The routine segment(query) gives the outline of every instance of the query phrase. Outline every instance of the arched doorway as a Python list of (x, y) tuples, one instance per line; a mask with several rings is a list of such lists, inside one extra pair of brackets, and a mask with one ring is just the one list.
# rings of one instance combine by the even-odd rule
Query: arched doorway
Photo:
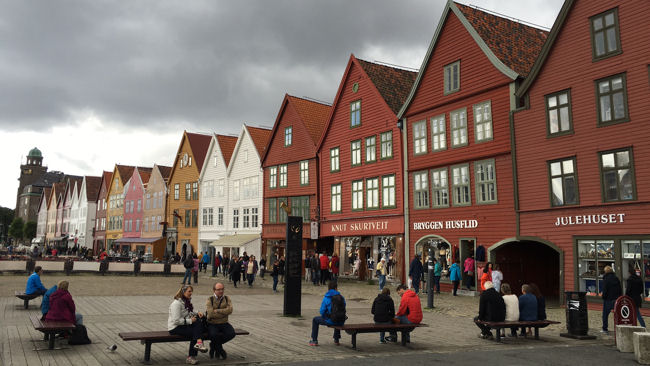
[(503, 274), (503, 282), (509, 283), (515, 293), (520, 294), (522, 284), (536, 283), (546, 299), (547, 303), (558, 304), (561, 299), (563, 287), (562, 271), (563, 267), (563, 253), (558, 247), (551, 243), (537, 238), (533, 238), (525, 240), (508, 239), (496, 244), (489, 249), (489, 257), (490, 261), (499, 265)]
[(414, 246), (415, 254), (419, 255), (425, 267), (428, 261), (429, 249), (433, 249), (433, 256), (441, 265), (442, 270), (441, 283), (451, 283), (449, 277), (449, 267), (453, 264), (452, 246), (445, 238), (435, 235), (428, 235), (419, 239)]

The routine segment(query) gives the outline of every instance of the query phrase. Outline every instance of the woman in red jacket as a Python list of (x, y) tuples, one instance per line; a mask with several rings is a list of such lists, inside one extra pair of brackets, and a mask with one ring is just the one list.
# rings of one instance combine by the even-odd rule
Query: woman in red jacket
[(50, 307), (45, 317), (45, 320), (50, 321), (60, 321), (78, 324), (83, 324), (83, 317), (80, 313), (76, 313), (76, 307), (71, 295), (68, 291), (69, 283), (68, 281), (60, 281), (58, 284), (57, 289), (50, 297)]

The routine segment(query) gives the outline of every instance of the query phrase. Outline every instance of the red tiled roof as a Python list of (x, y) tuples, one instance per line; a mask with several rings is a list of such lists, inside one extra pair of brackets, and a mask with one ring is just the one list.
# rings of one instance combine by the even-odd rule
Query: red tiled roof
[(271, 130), (269, 129), (260, 128), (248, 126), (246, 126), (253, 141), (258, 151), (260, 158), (264, 155), (268, 139), (271, 134)]
[(330, 105), (313, 101), (300, 98), (288, 95), (289, 100), (296, 110), (303, 122), (310, 136), (315, 144), (318, 144), (327, 124), (327, 122), (331, 109)]
[(67, 176), (68, 187), (67, 188), (70, 192), (71, 196), (74, 192), (74, 187), (75, 183), (77, 184), (77, 188), (80, 189), (82, 184), (83, 178), (82, 176)]
[(122, 185), (124, 185), (132, 175), (135, 168), (134, 166), (116, 165), (116, 167), (119, 173)]
[(170, 176), (172, 169), (172, 167), (167, 166), (157, 165), (158, 168), (163, 179), (168, 180)]
[(65, 181), (60, 181), (62, 182), (54, 183), (53, 186), (52, 193), (50, 194), (54, 195), (54, 199), (57, 200), (57, 206), (59, 202), (59, 196), (61, 195), (61, 191), (65, 190), (66, 185)]
[(85, 177), (86, 181), (86, 198), (88, 201), (93, 200), (91, 201), (96, 201), (97, 197), (101, 184), (101, 182), (102, 178), (97, 176), (87, 176)]
[(378, 90), (385, 101), (392, 111), (397, 114), (407, 98), (417, 76), (417, 72), (414, 72), (392, 67), (374, 63), (363, 60), (357, 58), (357, 60), (365, 72)]
[(139, 174), (143, 185), (148, 183), (149, 180), (152, 172), (153, 168), (143, 167), (137, 167), (138, 171)]
[(523, 77), (527, 76), (540, 52), (545, 41), (546, 41), (549, 32), (523, 24), (512, 20), (488, 13), (472, 7), (455, 2), (454, 3), (488, 46), (500, 61)]
[(203, 166), (204, 161), (211, 141), (211, 135), (207, 135), (187, 132), (188, 140), (194, 156), (195, 163), (198, 168), (197, 170), (200, 172)]
[(217, 142), (221, 150), (226, 166), (228, 166), (236, 145), (237, 141), (237, 137), (231, 136), (220, 135), (216, 135)]

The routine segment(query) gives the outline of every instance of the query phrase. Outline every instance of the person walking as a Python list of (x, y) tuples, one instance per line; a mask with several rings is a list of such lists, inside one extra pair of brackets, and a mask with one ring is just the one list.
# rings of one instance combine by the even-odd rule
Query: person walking
[(420, 260), (420, 255), (416, 254), (410, 264), (409, 272), (409, 276), (412, 281), (412, 286), (416, 295), (419, 293), (420, 282), (422, 275), (424, 271), (422, 264)]
[(241, 276), (241, 265), (237, 257), (233, 256), (232, 260), (230, 262), (230, 275), (233, 282), (234, 287), (237, 288), (237, 284), (240, 280)]
[(608, 334), (608, 317), (614, 308), (616, 299), (621, 296), (622, 292), (620, 281), (614, 272), (611, 266), (604, 266), (603, 287), (602, 296), (603, 302), (602, 325), (601, 333)]
[(198, 274), (200, 270), (200, 261), (196, 253), (193, 253), (192, 255), (192, 259), (194, 264), (193, 268), (193, 272), (194, 284), (198, 284)]
[(311, 253), (308, 253), (305, 258), (304, 261), (305, 277), (305, 281), (308, 282), (311, 280)]
[(503, 278), (503, 275), (498, 264), (495, 264), (491, 275), (493, 284), (496, 291), (498, 292), (502, 291), (500, 289)]
[(314, 253), (312, 257), (311, 258), (311, 279), (314, 286), (318, 286), (320, 281), (320, 261), (319, 261), (317, 253)]
[[(386, 262), (385, 258), (381, 258), (381, 259), (377, 266), (377, 270), (379, 286), (379, 290), (382, 291), (384, 288), (386, 281), (387, 270), (386, 267)], [(383, 336), (379, 338), (383, 339)]]
[(273, 279), (273, 292), (277, 292), (278, 279), (279, 273), (279, 261), (276, 259), (273, 264), (271, 276)]
[(194, 312), (193, 306), (191, 302), (193, 287), (189, 285), (183, 285), (176, 294), (172, 302), (169, 307), (168, 330), (170, 334), (178, 335), (190, 339), (189, 350), (186, 363), (194, 365), (198, 363), (196, 357), (199, 351), (206, 353), (208, 350), (203, 343), (202, 337), (203, 329), (201, 318), (205, 315), (200, 312)]
[(247, 266), (247, 270), (246, 274), (247, 274), (248, 283), (249, 287), (252, 287), (255, 279), (255, 276), (258, 270), (258, 264), (256, 260), (254, 255), (250, 255), (248, 263)]
[(203, 273), (207, 272), (207, 268), (209, 263), (210, 263), (210, 256), (209, 256), (207, 251), (203, 254), (202, 261)]
[(641, 278), (637, 275), (634, 267), (630, 265), (628, 268), (629, 277), (626, 281), (626, 290), (625, 295), (629, 296), (633, 301), (636, 307), (637, 320), (641, 326), (645, 328), (645, 322), (641, 313), (640, 310), (642, 303), (642, 296), (644, 292), (644, 287)]
[(229, 265), (230, 259), (229, 257), (224, 255), (225, 256), (220, 256), (221, 260), (221, 264), (222, 268), (221, 270), (224, 277), (229, 277)]
[(434, 267), (434, 275), (433, 280), (434, 278), (434, 283), (432, 287), (432, 292), (433, 290), (434, 285), (435, 287), (435, 292), (440, 295), (440, 281), (442, 273), (442, 267), (439, 261), (438, 261), (434, 258), (433, 257)]
[(339, 275), (339, 259), (338, 254), (334, 253), (330, 262), (331, 271), (333, 280), (337, 280), (337, 279)]
[(453, 285), (453, 296), (457, 296), (457, 292), (461, 279), (462, 279), (461, 274), (460, 265), (459, 267), (458, 262), (454, 262), (450, 267), (449, 270), (450, 280), (452, 281)]
[[(391, 324), (393, 319), (395, 315), (395, 309), (394, 302), (390, 295), (390, 291), (387, 287), (382, 289), (380, 294), (377, 296), (373, 302), (371, 310), (375, 324)], [(385, 336), (385, 332), (380, 332), (380, 343), (384, 344), (386, 343)], [(385, 262), (384, 258), (381, 259)]]
[(326, 253), (324, 251), (319, 258), (320, 262), (320, 274), (321, 276), (320, 281), (323, 286), (328, 280), (329, 271), (328, 268), (329, 263), (329, 259)]
[(265, 273), (266, 269), (266, 260), (263, 256), (259, 262), (259, 269), (260, 277), (263, 278), (264, 278)]
[(464, 272), (466, 276), (466, 280), (467, 290), (470, 291), (472, 290), (471, 287), (474, 286), (474, 280), (475, 262), (474, 257), (475, 256), (471, 255), (469, 257), (465, 259), (464, 264)]
[(218, 274), (221, 270), (222, 256), (221, 258), (220, 252), (217, 252), (217, 254), (214, 259), (215, 276), (218, 275)]
[(225, 295), (225, 287), (222, 283), (218, 282), (213, 285), (213, 294), (208, 299), (206, 305), (206, 314), (209, 337), (211, 341), (209, 355), (212, 359), (216, 354), (225, 360), (227, 358), (227, 354), (222, 345), (234, 338), (236, 334), (234, 329), (228, 321), (228, 317), (233, 311), (233, 306), (230, 298)]
[(285, 261), (284, 256), (281, 256), (279, 260), (279, 271), (280, 281), (283, 285), (285, 282)]
[(183, 265), (185, 269), (185, 274), (183, 279), (182, 284), (185, 284), (187, 279), (187, 284), (188, 286), (191, 282), (192, 276), (192, 271), (194, 267), (194, 263), (193, 259), (189, 256), (188, 255), (184, 261), (183, 260)]

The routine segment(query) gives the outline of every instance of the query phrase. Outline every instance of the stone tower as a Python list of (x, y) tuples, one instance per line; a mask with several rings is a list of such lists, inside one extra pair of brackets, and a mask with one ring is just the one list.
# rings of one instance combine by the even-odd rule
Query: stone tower
[(37, 217), (38, 203), (42, 191), (42, 187), (35, 187), (35, 185), (42, 185), (43, 179), (47, 172), (48, 168), (42, 165), (43, 156), (40, 150), (35, 147), (29, 151), (25, 165), (21, 163), (21, 171), (19, 181), (19, 185), (17, 193), (16, 210), (16, 215), (26, 221), (35, 221)]

